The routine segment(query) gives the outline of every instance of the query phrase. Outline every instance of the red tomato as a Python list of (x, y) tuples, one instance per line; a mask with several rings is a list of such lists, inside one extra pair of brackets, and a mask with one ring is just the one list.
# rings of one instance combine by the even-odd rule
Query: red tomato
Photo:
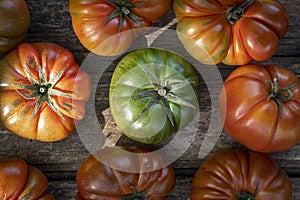
[(72, 18), (72, 22), (73, 28), (80, 42), (89, 50), (99, 55), (106, 56), (114, 56), (123, 53), (128, 48), (129, 48), (133, 41), (141, 32), (146, 31), (143, 28), (152, 26), (153, 22), (158, 20), (164, 16), (170, 9), (172, 4), (172, 0), (93, 0), (69, 0), (69, 7)]
[(292, 197), (292, 185), (289, 178), (285, 172), (279, 168), (275, 160), (271, 158), (266, 154), (254, 152), (238, 151), (222, 151), (217, 153), (203, 163), (203, 164), (195, 174), (192, 184), (192, 189), (190, 199), (193, 200), (267, 200), (290, 200)]
[(14, 48), (25, 38), (30, 22), (30, 16), (28, 8), (25, 1), (23, 0), (0, 0), (0, 54), (4, 53)]
[(201, 62), (211, 64), (223, 62), (230, 65), (242, 65), (248, 63), (253, 60), (264, 61), (270, 58), (276, 51), (279, 45), (279, 39), (283, 37), (287, 31), (289, 26), (289, 18), (288, 13), (281, 3), (275, 0), (183, 0), (174, 0), (174, 11), (179, 21), (177, 25), (177, 29), (178, 35), (184, 46), (191, 55)]
[(74, 129), (76, 123), (84, 117), (85, 113), (85, 102), (89, 99), (91, 82), (88, 74), (80, 70), (78, 65), (74, 60), (72, 53), (66, 49), (51, 43), (37, 43), (35, 44), (22, 44), (15, 50), (6, 55), (0, 62), (0, 121), (3, 126), (10, 131), (20, 136), (31, 139), (43, 141), (54, 141), (62, 139), (68, 136)]
[(5, 159), (0, 159), (0, 199), (7, 200), (25, 199), (36, 200), (54, 200), (53, 195), (46, 191), (48, 185), (48, 181), (45, 175), (37, 168), (32, 166), (28, 166), (24, 160), (17, 158), (9, 158)]
[[(129, 150), (135, 154), (118, 153), (114, 152), (112, 148), (106, 148), (96, 153), (97, 157), (91, 156), (87, 158), (78, 170), (76, 178), (79, 192), (77, 196), (77, 200), (93, 200), (138, 199), (161, 200), (165, 200), (174, 187), (175, 185), (175, 177), (173, 169), (170, 165), (157, 170), (163, 161), (160, 156), (146, 155), (147, 151), (139, 148), (125, 148)], [(109, 164), (105, 165), (97, 159), (106, 156), (106, 160)], [(113, 162), (115, 168), (108, 166)]]
[(233, 71), (226, 80), (219, 97), (221, 114), (224, 121), (224, 128), (227, 133), (240, 142), (252, 150), (263, 152), (270, 152), (288, 149), (297, 144), (300, 140), (300, 87), (299, 80), (293, 72), (285, 68), (272, 65), (264, 66), (249, 64), (238, 68)]

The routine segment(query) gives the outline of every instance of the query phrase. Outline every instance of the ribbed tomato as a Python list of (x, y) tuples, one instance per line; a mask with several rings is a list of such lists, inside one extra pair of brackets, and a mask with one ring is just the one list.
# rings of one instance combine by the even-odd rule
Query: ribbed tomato
[(280, 39), (284, 36), (288, 29), (289, 25), (289, 19), (288, 12), (281, 3), (275, 0), (174, 0), (174, 11), (179, 21), (176, 28), (178, 35), (184, 46), (191, 55), (201, 62), (211, 64), (223, 62), (230, 65), (241, 65), (246, 64), (253, 60), (262, 61), (269, 59), (275, 53), (278, 48)]
[(23, 0), (0, 0), (0, 54), (1, 54), (13, 49), (15, 47), (25, 38), (27, 31), (29, 27), (30, 19), (29, 11), (25, 1)]
[(220, 110), (224, 124), (225, 131), (234, 138), (252, 150), (263, 152), (270, 152), (284, 150), (292, 147), (300, 141), (300, 87), (299, 80), (293, 72), (285, 68), (272, 65), (264, 66), (252, 64), (248, 64), (237, 68), (226, 79), (222, 90), (219, 97), (220, 103)]
[(170, 136), (188, 125), (195, 117), (199, 110), (198, 97), (200, 93), (199, 84), (199, 76), (196, 70), (188, 61), (178, 54), (174, 52), (157, 48), (145, 48), (132, 51), (125, 55), (115, 68), (110, 85), (109, 102), (113, 117), (117, 125), (123, 132), (128, 137), (139, 142), (151, 144), (162, 142)]
[(99, 55), (106, 56), (114, 56), (122, 53), (129, 48), (136, 37), (141, 33), (145, 31), (144, 27), (151, 27), (154, 21), (156, 21), (163, 17), (170, 9), (172, 4), (172, 0), (69, 0), (69, 7), (72, 19), (73, 28), (80, 42), (89, 50)]
[(54, 200), (54, 196), (47, 191), (48, 181), (46, 177), (38, 168), (28, 165), (24, 160), (17, 158), (6, 158), (4, 159), (0, 159), (0, 199), (7, 200), (25, 199), (36, 200)]
[(195, 175), (192, 184), (192, 189), (190, 199), (193, 200), (290, 200), (292, 197), (292, 185), (290, 180), (286, 173), (282, 170), (279, 167), (275, 160), (270, 157), (266, 154), (254, 152), (250, 152), (239, 150), (234, 151), (222, 151), (217, 153), (204, 162)]
[(7, 129), (15, 134), (26, 138), (43, 141), (54, 141), (62, 139), (68, 136), (74, 129), (76, 123), (84, 117), (85, 113), (85, 102), (89, 99), (91, 82), (88, 74), (80, 69), (71, 52), (64, 48), (52, 43), (44, 43), (26, 44), (20, 44), (16, 49), (5, 56), (0, 62), (0, 123)]
[(151, 154), (149, 155), (147, 150), (133, 147), (127, 147), (122, 149), (128, 153), (126, 153), (117, 151), (113, 149), (115, 147), (106, 147), (95, 154), (88, 157), (79, 168), (76, 179), (78, 187), (78, 191), (77, 200), (113, 200), (117, 199), (122, 200), (137, 199), (160, 200), (165, 200), (174, 187), (175, 185), (175, 177), (173, 169), (170, 165), (165, 167), (160, 168), (163, 164), (163, 159), (158, 155)]

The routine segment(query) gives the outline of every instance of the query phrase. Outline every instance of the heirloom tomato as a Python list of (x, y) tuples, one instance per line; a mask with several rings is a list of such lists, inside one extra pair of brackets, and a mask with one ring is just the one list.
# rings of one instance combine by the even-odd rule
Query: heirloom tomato
[(0, 54), (4, 53), (11, 50), (17, 46), (25, 37), (27, 33), (28, 27), (29, 29), (30, 18), (29, 11), (25, 1), (23, 0), (0, 0)]
[(29, 44), (25, 43), (20, 45), (13, 51), (7, 54), (0, 62), (0, 121), (3, 126), (10, 131), (15, 134), (26, 138), (43, 141), (54, 141), (62, 139), (68, 136), (75, 127), (75, 124), (85, 116), (85, 102), (89, 99), (91, 81), (88, 74), (80, 70), (78, 65), (74, 60), (72, 53), (64, 48), (52, 43), (41, 43)]
[(0, 54), (1, 54), (13, 49), (15, 47), (25, 38), (27, 31), (29, 27), (30, 19), (29, 11), (25, 1), (23, 0), (0, 0)]
[(143, 29), (152, 26), (153, 22), (158, 20), (164, 16), (170, 9), (172, 5), (172, 0), (69, 0), (69, 7), (72, 19), (72, 23), (74, 31), (81, 43), (89, 50), (101, 56), (114, 56), (123, 53), (126, 49), (130, 47), (135, 38), (147, 29)]
[[(243, 65), (248, 63), (253, 60), (262, 61), (269, 59), (275, 53), (278, 48), (280, 39), (284, 36), (288, 29), (289, 25), (289, 19), (288, 12), (281, 3), (275, 0), (184, 0), (174, 0), (173, 9), (179, 21), (176, 28), (177, 32), (182, 33), (178, 35), (184, 46), (191, 55), (201, 62), (208, 64), (216, 64), (222, 62), (231, 65)], [(191, 42), (184, 37), (192, 38)], [(207, 53), (200, 53), (204, 51)]]
[(259, 200), (291, 200), (292, 196), (292, 185), (290, 180), (286, 173), (282, 170), (279, 167), (275, 160), (263, 153), (242, 151), (243, 150), (236, 150), (234, 151), (222, 151), (217, 153), (204, 162), (195, 175), (192, 184), (192, 189), (190, 199), (193, 200)]
[[(127, 147), (122, 149), (127, 153), (117, 153), (113, 148), (115, 147), (106, 147), (96, 153), (95, 156), (92, 155), (87, 158), (80, 167), (77, 173), (76, 179), (78, 188), (77, 200), (121, 200), (138, 199), (159, 200), (163, 200), (167, 199), (168, 194), (172, 191), (175, 185), (175, 177), (173, 169), (170, 165), (160, 168), (164, 161), (159, 154), (146, 154), (149, 152), (144, 149), (133, 147)], [(100, 162), (100, 160), (104, 155), (107, 159), (106, 162), (113, 163), (114, 167), (104, 164), (105, 162)]]
[(17, 158), (7, 158), (3, 159), (0, 159), (0, 199), (7, 200), (25, 199), (36, 200), (54, 200), (53, 195), (46, 191), (48, 185), (48, 181), (46, 177), (38, 168), (28, 165), (24, 160)]
[(263, 66), (254, 64), (249, 64), (236, 68), (225, 81), (224, 86), (219, 96), (221, 117), (224, 121), (224, 128), (227, 133), (247, 147), (253, 150), (261, 152), (271, 152), (283, 150), (290, 148), (298, 143), (300, 139), (300, 87), (299, 80), (293, 72), (285, 68), (272, 65)]
[(174, 52), (156, 48), (146, 48), (132, 51), (123, 57), (116, 67), (110, 83), (109, 100), (112, 115), (118, 127), (123, 131), (125, 135), (139, 142), (152, 144), (161, 142), (177, 131), (190, 123), (194, 118), (199, 109), (198, 102), (199, 84), (198, 73), (190, 63), (178, 54)]

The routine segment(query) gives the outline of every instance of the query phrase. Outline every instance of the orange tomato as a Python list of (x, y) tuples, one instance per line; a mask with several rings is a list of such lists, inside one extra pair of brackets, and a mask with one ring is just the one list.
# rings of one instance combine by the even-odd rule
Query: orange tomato
[(221, 117), (224, 121), (224, 130), (231, 136), (252, 150), (263, 152), (271, 152), (283, 150), (290, 148), (297, 144), (300, 140), (300, 87), (299, 80), (293, 72), (285, 68), (272, 65), (264, 66), (252, 64), (248, 64), (237, 68), (233, 71), (225, 81), (224, 86), (219, 96)]
[(202, 63), (211, 64), (216, 64), (222, 62), (229, 65), (243, 65), (248, 63), (253, 60), (260, 61), (264, 61), (268, 59), (275, 53), (278, 48), (280, 39), (284, 36), (288, 29), (289, 25), (289, 19), (288, 12), (281, 3), (275, 0), (218, 0), (174, 0), (173, 9), (179, 21), (176, 28), (178, 35), (184, 46), (191, 55)]
[(146, 30), (144, 28), (152, 26), (153, 22), (158, 20), (164, 16), (170, 9), (172, 4), (172, 0), (93, 0), (69, 0), (69, 8), (71, 15), (73, 28), (78, 38), (82, 44), (84, 46), (89, 50), (101, 56), (114, 56), (122, 53), (131, 46), (132, 43), (137, 36)]
[(66, 49), (52, 43), (43, 43), (27, 44), (18, 45), (17, 49), (6, 55), (0, 62), (0, 122), (5, 128), (14, 133), (25, 138), (43, 141), (56, 141), (66, 137), (74, 130), (76, 123), (84, 117), (85, 113), (85, 102), (89, 99), (91, 83), (89, 76), (86, 72), (80, 70), (78, 65), (74, 60), (72, 53)]

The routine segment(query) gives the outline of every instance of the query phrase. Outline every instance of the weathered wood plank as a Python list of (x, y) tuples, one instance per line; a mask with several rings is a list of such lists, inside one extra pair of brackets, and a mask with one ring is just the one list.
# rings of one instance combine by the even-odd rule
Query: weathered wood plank
[[(82, 143), (76, 130), (67, 138), (61, 141), (50, 143), (45, 143), (24, 139), (14, 135), (5, 130), (0, 128), (0, 158), (9, 157), (18, 157), (23, 158), (29, 163), (35, 165), (44, 171), (48, 176), (50, 181), (49, 190), (53, 192), (56, 198), (64, 200), (73, 199), (77, 191), (75, 180), (75, 173), (83, 161), (88, 157), (89, 153), (85, 146)], [(25, 41), (30, 43), (37, 42), (53, 42), (71, 50), (77, 62), (81, 64), (89, 53), (80, 43), (73, 31), (68, 6), (68, 0), (60, 1), (30, 0), (26, 0), (31, 14), (31, 22), (28, 34)], [(177, 199), (187, 200), (188, 198), (192, 179), (192, 175), (199, 166), (204, 162), (205, 158), (200, 159), (198, 154), (210, 121), (211, 111), (211, 107), (209, 95), (204, 82), (202, 82), (203, 91), (200, 106), (202, 120), (200, 124), (199, 131), (196, 135), (194, 140), (187, 152), (172, 164), (177, 173), (177, 185), (169, 199)], [(300, 6), (300, 0), (293, 1), (287, 0), (280, 0), (289, 12), (291, 24), (288, 32), (281, 41), (279, 49), (273, 57), (262, 64), (275, 64), (287, 67), (294, 71), (300, 78), (300, 17), (298, 13)], [(300, 199), (300, 144), (291, 149), (270, 154), (291, 177), (294, 187), (293, 196), (293, 200)], [(97, 110), (93, 110), (93, 106), (88, 106), (88, 112), (96, 112), (100, 122), (103, 123), (103, 117), (100, 112), (108, 107), (108, 93), (109, 81), (114, 68), (109, 68), (99, 82), (95, 101)], [(239, 149), (244, 147), (232, 139), (223, 131), (212, 151), (208, 156), (217, 151), (228, 149)], [(174, 14), (172, 10), (160, 21), (155, 23), (155, 27), (162, 27), (174, 19)], [(219, 64), (218, 68), (224, 80), (234, 68), (234, 67)], [(138, 145), (124, 137), (122, 137), (118, 144), (129, 145)], [(180, 43), (174, 37), (174, 43)], [(175, 31), (175, 24), (170, 29)]]
[[(19, 157), (24, 159), (31, 164), (37, 166), (47, 172), (57, 172), (76, 171), (81, 164), (89, 155), (89, 153), (81, 142), (79, 137), (75, 132), (69, 137), (62, 141), (51, 143), (43, 143), (36, 141), (30, 141), (16, 136), (6, 132), (0, 132), (1, 136), (1, 145), (0, 158), (9, 157)], [(172, 164), (175, 169), (183, 169), (198, 168), (206, 158), (199, 158), (199, 147), (203, 140), (202, 134), (197, 134), (196, 137), (188, 150), (177, 160)], [(300, 174), (300, 144), (289, 150), (269, 154), (278, 161), (279, 166), (289, 173), (299, 176)], [(218, 142), (208, 156), (210, 156), (215, 152), (227, 149), (245, 149), (244, 147), (224, 133), (223, 132), (218, 141)], [(140, 145), (126, 138), (122, 138), (124, 141), (119, 143), (126, 145)]]
[[(72, 180), (68, 181), (50, 181), (49, 186), (49, 191), (53, 193), (57, 200), (75, 199), (74, 198), (77, 193), (77, 187), (76, 182), (75, 180)], [(174, 189), (169, 196), (168, 200), (188, 200), (190, 194), (192, 181), (193, 177), (192, 176), (188, 176), (178, 175), (176, 178), (176, 185)], [(292, 200), (299, 200), (300, 194), (300, 178), (291, 178), (291, 179), (293, 186)]]

